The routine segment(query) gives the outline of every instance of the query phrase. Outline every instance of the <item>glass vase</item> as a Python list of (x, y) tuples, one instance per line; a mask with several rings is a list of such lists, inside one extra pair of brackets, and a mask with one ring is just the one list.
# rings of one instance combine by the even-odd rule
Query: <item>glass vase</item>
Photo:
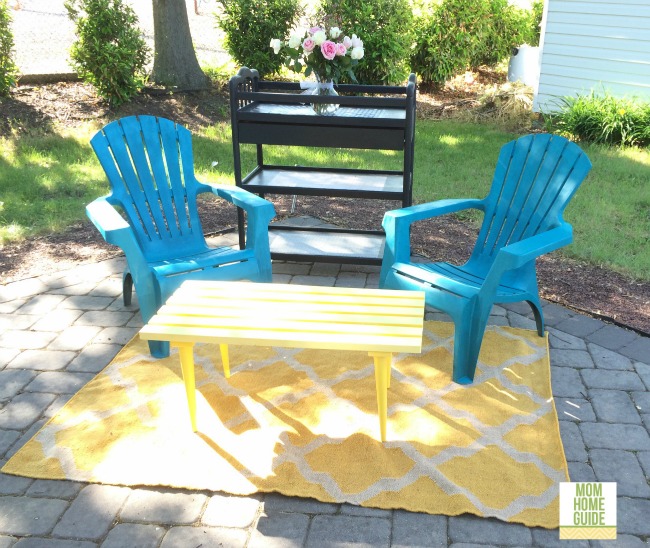
[[(334, 83), (331, 81), (321, 81), (319, 80), (313, 89), (312, 94), (324, 97), (331, 97), (338, 96), (338, 94), (334, 88)], [(336, 103), (312, 103), (312, 107), (316, 114), (321, 115), (331, 115), (338, 109), (340, 105)]]

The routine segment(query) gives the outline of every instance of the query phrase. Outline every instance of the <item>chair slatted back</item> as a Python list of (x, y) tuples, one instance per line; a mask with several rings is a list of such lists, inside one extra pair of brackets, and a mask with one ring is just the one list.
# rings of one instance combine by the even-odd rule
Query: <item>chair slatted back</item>
[(109, 201), (122, 208), (134, 231), (147, 260), (154, 260), (192, 254), (205, 248), (205, 242), (196, 204), (197, 183), (194, 176), (191, 134), (187, 129), (167, 119), (150, 116), (131, 116), (108, 124), (92, 138), (91, 144), (109, 180), (112, 190)]
[(471, 259), (475, 262), (491, 264), (499, 250), (505, 246), (554, 228), (560, 224), (564, 209), (591, 168), (591, 162), (577, 145), (560, 136), (545, 134), (524, 136), (503, 146), (500, 153), (487, 203), (484, 220)]

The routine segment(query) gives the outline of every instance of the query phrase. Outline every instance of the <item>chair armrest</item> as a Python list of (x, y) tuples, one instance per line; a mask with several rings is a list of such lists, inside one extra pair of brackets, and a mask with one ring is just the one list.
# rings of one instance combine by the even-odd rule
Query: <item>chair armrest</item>
[(472, 199), (446, 199), (385, 212), (382, 225), (386, 233), (386, 247), (384, 257), (387, 261), (406, 263), (410, 262), (410, 233), (409, 228), (412, 223), (434, 217), (452, 213), (471, 208), (485, 210), (484, 200)]
[(108, 243), (121, 247), (120, 243), (127, 233), (131, 233), (132, 229), (128, 223), (115, 209), (107, 200), (106, 197), (99, 197), (86, 206), (86, 214)]
[(411, 224), (418, 221), (459, 211), (466, 209), (478, 209), (485, 210), (484, 201), (476, 199), (446, 199), (412, 206), (386, 212), (385, 217), (394, 218), (399, 221), (400, 224), (404, 222)]
[(490, 269), (480, 290), (480, 294), (493, 297), (504, 274), (509, 271), (515, 270), (522, 267), (539, 256), (569, 244), (573, 240), (571, 224), (563, 223), (558, 227), (506, 246), (500, 249), (495, 260)]
[(268, 277), (269, 282), (271, 278), (271, 260), (268, 227), (269, 223), (276, 213), (272, 203), (256, 195), (236, 186), (228, 186), (208, 184), (201, 184), (200, 191), (209, 191), (243, 209), (247, 212), (246, 243), (246, 248), (252, 250), (262, 271), (267, 273), (261, 276)]
[(129, 224), (116, 210), (108, 201), (105, 197), (100, 197), (95, 200), (86, 206), (86, 211), (87, 215), (103, 236), (107, 243), (114, 245), (121, 248), (125, 254), (130, 269), (134, 276), (141, 272), (148, 272), (147, 262), (137, 241), (132, 228)]
[(497, 257), (496, 262), (503, 262), (506, 270), (517, 269), (540, 256), (560, 248), (569, 244), (573, 241), (573, 231), (572, 226), (565, 222), (555, 228), (506, 246), (501, 249)]

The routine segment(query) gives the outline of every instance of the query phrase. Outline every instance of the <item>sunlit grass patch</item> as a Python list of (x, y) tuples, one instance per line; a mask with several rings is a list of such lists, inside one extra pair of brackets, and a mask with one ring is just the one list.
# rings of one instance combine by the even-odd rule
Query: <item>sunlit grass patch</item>
[[(0, 139), (0, 242), (6, 243), (49, 232), (60, 231), (85, 218), (85, 206), (95, 198), (108, 193), (109, 185), (89, 143), (97, 127), (89, 125), (78, 129)], [(618, 149), (595, 145), (583, 146), (594, 167), (565, 212), (565, 218), (574, 225), (575, 242), (562, 251), (570, 256), (614, 269), (641, 279), (650, 279), (650, 150), (637, 148)], [(489, 125), (446, 120), (439, 121), (419, 120), (416, 126), (413, 196), (416, 203), (448, 198), (483, 197), (488, 193), (501, 145), (519, 136)], [(331, 148), (267, 147), (265, 161), (270, 164), (343, 167), (371, 169), (402, 169), (402, 154), (398, 151), (369, 151)], [(229, 122), (220, 122), (194, 132), (193, 141), (196, 176), (201, 181), (222, 184), (234, 184), (231, 134)], [(242, 162), (245, 171), (251, 169), (256, 163), (255, 146), (244, 146)], [(472, 214), (462, 217), (476, 223), (480, 217)]]

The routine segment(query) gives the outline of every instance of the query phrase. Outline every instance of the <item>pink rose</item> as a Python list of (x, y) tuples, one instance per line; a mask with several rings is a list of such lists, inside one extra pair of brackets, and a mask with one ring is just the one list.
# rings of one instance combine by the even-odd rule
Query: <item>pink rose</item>
[(346, 36), (345, 36), (342, 43), (344, 44), (346, 48), (350, 48), (352, 45), (352, 41), (350, 37)]
[(336, 55), (341, 56), (345, 56), (347, 50), (346, 46), (342, 43), (338, 43), (336, 46), (337, 48)]
[(333, 41), (325, 40), (321, 45), (321, 52), (324, 58), (328, 60), (333, 60), (337, 53), (337, 46)]
[(312, 52), (315, 46), (315, 41), (310, 38), (308, 38), (303, 41), (302, 46), (305, 52)]
[(314, 34), (317, 32), (322, 31), (323, 29), (319, 27), (313, 27), (309, 29), (309, 33), (313, 35)]

